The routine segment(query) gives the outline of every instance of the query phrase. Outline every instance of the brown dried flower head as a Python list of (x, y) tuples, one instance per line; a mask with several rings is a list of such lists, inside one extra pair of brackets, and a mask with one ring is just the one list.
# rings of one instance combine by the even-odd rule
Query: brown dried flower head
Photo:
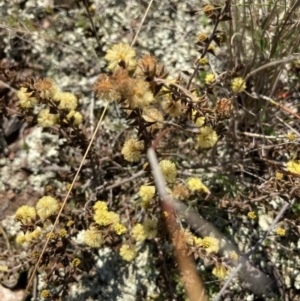
[(226, 119), (230, 117), (232, 113), (233, 109), (233, 107), (232, 100), (224, 98), (217, 100), (217, 102), (215, 108), (215, 110), (218, 116), (222, 119)]
[(183, 200), (187, 199), (189, 195), (189, 191), (187, 187), (183, 184), (179, 183), (179, 184), (174, 185), (172, 193), (175, 198), (179, 200)]
[(111, 78), (105, 74), (101, 74), (97, 79), (93, 86), (93, 89), (99, 99), (102, 99), (107, 101), (111, 101), (119, 98), (119, 95), (115, 89), (115, 85)]
[(59, 90), (54, 81), (48, 78), (43, 78), (45, 79), (40, 79), (36, 82), (34, 86), (39, 94), (41, 98), (46, 99), (50, 99), (54, 97), (54, 96)]
[(141, 70), (147, 77), (151, 77), (155, 76), (156, 71), (157, 67), (157, 62), (155, 57), (148, 54), (146, 54), (138, 61), (138, 65)]

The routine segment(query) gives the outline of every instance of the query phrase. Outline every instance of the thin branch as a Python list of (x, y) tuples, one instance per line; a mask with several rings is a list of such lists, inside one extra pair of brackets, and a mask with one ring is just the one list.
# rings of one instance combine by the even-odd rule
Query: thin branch
[[(231, 0), (227, 0), (221, 11), (220, 14), (219, 14), (211, 34), (202, 52), (200, 59), (204, 57), (206, 54), (211, 42), (212, 42), (218, 26), (220, 22), (220, 18), (224, 13), (225, 11), (229, 9)], [(190, 87), (193, 79), (196, 75), (198, 71), (200, 64), (199, 60), (198, 60), (195, 67), (194, 71), (190, 78), (186, 87), (186, 88), (188, 91)]]
[(151, 6), (153, 2), (153, 0), (151, 0), (149, 3), (149, 4), (142, 19), (140, 24), (139, 25), (138, 29), (134, 38), (131, 44), (131, 46), (132, 48), (135, 43), (137, 39), (139, 33), (145, 20)]

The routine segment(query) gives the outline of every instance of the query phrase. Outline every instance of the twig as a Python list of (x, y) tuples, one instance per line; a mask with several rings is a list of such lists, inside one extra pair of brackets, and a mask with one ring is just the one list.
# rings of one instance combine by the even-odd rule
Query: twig
[(218, 294), (214, 299), (214, 301), (218, 301), (221, 297), (224, 292), (231, 282), (232, 280), (237, 274), (242, 267), (242, 263), (239, 263), (237, 267), (232, 271), (230, 275), (226, 281)]
[(265, 233), (262, 238), (257, 241), (253, 248), (248, 251), (245, 255), (245, 256), (250, 257), (255, 251), (263, 242), (276, 225), (287, 209), (294, 203), (294, 199), (290, 202), (292, 203), (285, 203), (284, 205), (268, 229)]
[[(228, 1), (225, 1), (225, 4), (222, 9), (217, 19), (212, 32), (202, 52), (200, 59), (204, 57), (206, 54), (209, 46), (213, 39), (216, 32), (218, 26), (220, 22), (220, 18), (229, 7), (230, 5), (230, 0), (226, 0)], [(199, 60), (198, 60), (195, 67), (194, 71), (190, 78), (186, 87), (186, 88), (188, 91), (190, 87), (193, 79), (196, 75), (198, 71), (200, 64)]]
[(99, 49), (103, 49), (102, 48), (97, 32), (92, 18), (90, 13), (88, 5), (88, 1), (86, 0), (84, 0), (84, 5), (89, 19), (92, 27), (92, 30), (97, 41), (99, 48)]
[(117, 187), (122, 185), (135, 179), (143, 175), (146, 172), (143, 170), (141, 170), (130, 177), (111, 185), (104, 188), (104, 185), (103, 185), (96, 187), (96, 191), (98, 191), (104, 189), (106, 191)]
[[(291, 206), (294, 201), (293, 199), (291, 203), (292, 204), (287, 203), (284, 205), (276, 217), (273, 222), (269, 227), (262, 238), (256, 242), (255, 246), (247, 253), (243, 257), (249, 258), (262, 243), (267, 237), (268, 235), (273, 229), (283, 215), (286, 210)], [(237, 267), (233, 270), (227, 280), (218, 294), (215, 298), (214, 301), (218, 301), (234, 277), (241, 269), (243, 265), (240, 261)]]
[(143, 17), (140, 24), (139, 25), (138, 29), (134, 38), (131, 44), (131, 48), (134, 45), (138, 36), (142, 26), (145, 20), (151, 6), (153, 2), (153, 0), (151, 0), (149, 3), (149, 4)]
[(15, 93), (17, 93), (17, 90), (12, 87), (1, 80), (0, 79), (0, 84), (9, 89)]
[[(291, 110), (283, 105), (277, 102), (273, 99), (264, 95), (259, 94), (255, 92), (249, 93), (248, 93), (245, 91), (246, 94), (251, 97), (255, 99), (259, 99), (259, 98), (263, 99), (276, 106), (300, 120), (300, 116), (299, 115), (295, 113)], [(248, 77), (247, 75), (246, 79)]]

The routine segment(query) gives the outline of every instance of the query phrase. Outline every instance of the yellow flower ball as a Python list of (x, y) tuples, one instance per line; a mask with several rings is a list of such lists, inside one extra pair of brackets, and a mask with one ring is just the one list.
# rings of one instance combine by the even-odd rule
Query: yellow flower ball
[(60, 229), (58, 234), (60, 235), (58, 236), (65, 237), (66, 237), (67, 233), (67, 230), (63, 228), (64, 229)]
[(16, 243), (18, 244), (22, 244), (26, 242), (26, 240), (25, 235), (18, 235), (16, 238)]
[(121, 152), (124, 157), (126, 161), (131, 162), (137, 162), (141, 160), (142, 156), (142, 152), (144, 149), (144, 143), (143, 141), (139, 141), (136, 139), (130, 139), (126, 141), (125, 141), (124, 145), (121, 151)]
[(107, 211), (108, 209), (107, 204), (103, 201), (98, 201), (94, 204), (93, 208), (96, 212), (98, 210), (103, 211)]
[(208, 63), (208, 59), (204, 57), (199, 59), (199, 64), (202, 65), (207, 65)]
[(246, 84), (242, 77), (237, 77), (232, 80), (232, 85), (231, 83), (232, 91), (235, 93), (240, 93), (244, 91), (245, 91), (246, 88)]
[(98, 248), (102, 245), (104, 241), (102, 236), (99, 230), (95, 229), (89, 229), (84, 232), (84, 243), (89, 246), (93, 248)]
[(113, 226), (113, 228), (117, 235), (121, 235), (125, 233), (126, 233), (127, 229), (124, 225), (119, 223), (115, 223)]
[(157, 226), (158, 222), (157, 219), (148, 219), (144, 221), (143, 224), (144, 233), (145, 233), (147, 239), (155, 239), (153, 238), (157, 237), (157, 230), (158, 232)]
[(69, 92), (60, 92), (55, 95), (55, 101), (58, 101), (59, 103), (58, 108), (64, 110), (69, 110), (67, 111), (75, 110), (78, 104), (77, 98), (76, 97), (73, 93)]
[(255, 212), (254, 211), (250, 211), (251, 212), (248, 212), (247, 216), (249, 217), (247, 218), (254, 220), (257, 216)]
[(19, 104), (22, 109), (26, 109), (33, 108), (38, 102), (38, 101), (35, 97), (31, 97), (31, 96), (33, 92), (27, 92), (27, 88), (22, 87), (18, 92), (17, 90), (17, 95), (19, 99)]
[(43, 290), (42, 292), (41, 290), (40, 296), (43, 298), (49, 298), (50, 297), (50, 293), (49, 290)]
[(120, 219), (119, 215), (116, 213), (115, 212), (96, 210), (94, 217), (95, 222), (101, 226), (107, 226), (111, 224), (118, 223)]
[(81, 261), (79, 258), (74, 258), (71, 263), (72, 266), (77, 267), (80, 265)]
[(45, 108), (47, 109), (43, 109), (38, 113), (37, 120), (38, 125), (45, 128), (48, 127), (50, 127), (56, 124), (58, 120), (58, 116), (59, 115), (50, 113), (50, 112), (49, 108)]
[(40, 198), (36, 205), (36, 209), (37, 213), (40, 217), (40, 218), (45, 219), (56, 213), (59, 209), (59, 205), (58, 201), (54, 198), (50, 196), (45, 196), (41, 198)]
[(197, 139), (197, 146), (205, 149), (213, 147), (216, 143), (218, 139), (218, 137), (215, 131), (211, 128), (207, 126), (203, 126), (205, 127), (200, 128), (199, 133)]
[(174, 163), (169, 160), (164, 160), (160, 161), (159, 165), (163, 174), (165, 178), (166, 182), (171, 183), (173, 183), (175, 180), (177, 175), (177, 171), (175, 163)]
[(235, 261), (237, 261), (239, 257), (237, 253), (234, 251), (233, 251), (229, 253), (229, 258)]
[(207, 34), (203, 33), (200, 33), (198, 36), (198, 40), (201, 42), (203, 42), (207, 40), (208, 38)]
[(27, 225), (33, 223), (33, 222), (36, 218), (36, 211), (34, 207), (26, 205), (25, 205), (18, 208), (15, 215), (15, 220), (22, 222), (22, 224)]
[(139, 195), (143, 202), (150, 202), (153, 198), (155, 194), (155, 186), (152, 186), (142, 185), (139, 190)]
[(139, 223), (135, 225), (132, 230), (132, 237), (137, 241), (144, 241), (146, 238), (146, 236), (143, 225)]
[(293, 173), (300, 175), (300, 160), (292, 160), (288, 162), (287, 163), (287, 170)]
[(202, 239), (201, 246), (204, 247), (208, 254), (209, 253), (216, 253), (218, 252), (220, 248), (219, 244), (219, 240), (217, 238), (213, 237), (205, 237)]
[(137, 254), (136, 247), (133, 245), (123, 244), (120, 249), (119, 253), (123, 260), (125, 260), (129, 262), (133, 260), (134, 260)]
[(280, 227), (276, 229), (276, 234), (280, 236), (285, 236), (286, 234), (286, 230), (282, 228), (280, 228)]
[(171, 117), (177, 117), (181, 115), (183, 110), (182, 106), (180, 101), (176, 101), (176, 102), (172, 100), (172, 98), (168, 95), (167, 97), (166, 95), (166, 100), (163, 101), (162, 106), (163, 111), (166, 113)]
[(205, 78), (205, 83), (208, 85), (212, 83), (215, 79), (215, 78), (214, 74), (210, 73), (211, 74), (207, 74)]
[(219, 264), (213, 269), (212, 274), (214, 275), (218, 278), (220, 279), (224, 279), (228, 276), (228, 272), (229, 272), (224, 265), (220, 264)]
[(293, 133), (288, 133), (286, 136), (286, 138), (290, 141), (295, 141), (296, 137), (297, 136)]
[(115, 70), (118, 68), (120, 68), (119, 63), (123, 61), (129, 70), (133, 70), (134, 69), (136, 65), (136, 61), (134, 58), (136, 54), (134, 50), (132, 49), (130, 45), (122, 43), (118, 43), (120, 44), (115, 44), (112, 48), (108, 50), (105, 56), (105, 58), (109, 63), (108, 68), (111, 70)]
[(205, 193), (209, 193), (209, 191), (207, 187), (202, 183), (201, 179), (194, 177), (192, 177), (187, 180), (187, 182), (188, 188), (192, 191), (200, 191)]
[(130, 109), (140, 108), (142, 109), (148, 107), (154, 100), (153, 94), (150, 89), (149, 83), (143, 80), (139, 79), (132, 79), (131, 83), (129, 84), (131, 87), (128, 91), (127, 103), (128, 103)]

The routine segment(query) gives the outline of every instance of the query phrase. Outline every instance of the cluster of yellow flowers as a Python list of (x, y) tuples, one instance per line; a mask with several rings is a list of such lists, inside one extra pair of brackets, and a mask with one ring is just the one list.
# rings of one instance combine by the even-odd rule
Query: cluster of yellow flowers
[[(169, 193), (176, 199), (183, 200), (187, 200), (191, 192), (199, 192), (209, 194), (210, 192), (208, 188), (203, 184), (200, 178), (196, 177), (189, 177), (186, 185), (179, 183), (174, 185), (172, 190), (166, 187), (168, 193)], [(149, 208), (150, 202), (155, 196), (155, 186), (149, 185), (141, 185), (138, 193), (142, 201), (142, 205), (145, 209)], [(162, 169), (164, 174), (166, 178), (170, 178), (170, 174), (172, 175), (171, 178), (172, 182), (171, 183), (175, 180), (176, 176), (174, 176), (176, 166), (171, 161), (165, 160), (167, 163), (162, 164), (163, 168)]]
[(155, 219), (146, 219), (143, 224), (141, 224), (139, 223), (134, 226), (132, 230), (132, 237), (137, 241), (143, 241), (147, 239), (152, 239), (156, 237), (157, 235), (157, 220)]
[(282, 180), (283, 178), (283, 174), (279, 172), (276, 172), (275, 177), (277, 180)]
[(125, 233), (126, 232), (126, 228), (124, 225), (120, 224), (120, 216), (116, 213), (108, 210), (106, 203), (103, 201), (97, 201), (93, 207), (95, 211), (94, 218), (95, 222), (100, 226), (107, 226), (112, 225), (117, 228), (119, 233), (122, 232), (121, 234)]
[(33, 93), (33, 91), (31, 92), (27, 92), (28, 89), (24, 87), (21, 87), (21, 89), (17, 91), (17, 95), (19, 99), (19, 104), (21, 108), (26, 109), (33, 108), (38, 102), (37, 98), (33, 97), (31, 97)]
[(184, 230), (180, 230), (180, 232), (184, 238), (185, 242), (189, 245), (194, 245), (198, 247), (204, 248), (208, 255), (209, 254), (214, 253), (218, 253), (220, 249), (220, 243), (218, 239), (214, 237), (210, 236), (207, 236), (203, 238), (198, 237), (192, 234), (189, 230), (185, 229)]
[(208, 85), (214, 82), (215, 78), (215, 75), (212, 73), (210, 73), (206, 75), (205, 79), (205, 83)]
[(182, 112), (183, 112), (183, 108), (180, 102), (179, 101), (175, 102), (172, 98), (171, 94), (170, 93), (166, 93), (164, 96), (164, 99), (162, 103), (162, 110), (166, 113), (171, 117), (177, 117), (181, 116)]
[(101, 99), (109, 101), (116, 100), (126, 100), (126, 103), (130, 109), (140, 108), (141, 109), (147, 108), (154, 102), (154, 97), (148, 82), (142, 79), (129, 76), (129, 72), (132, 72), (136, 70), (137, 73), (141, 73), (141, 69), (144, 64), (148, 72), (156, 70), (156, 60), (149, 55), (145, 55), (144, 58), (139, 61), (139, 67), (137, 71), (137, 62), (135, 58), (136, 53), (128, 44), (120, 43), (115, 45), (107, 51), (105, 58), (108, 62), (108, 68), (114, 72), (112, 77), (102, 74), (98, 77), (93, 87), (96, 94)]
[(104, 241), (100, 227), (101, 226), (105, 227), (108, 226), (113, 230), (114, 230), (117, 235), (122, 235), (127, 231), (126, 227), (120, 221), (120, 216), (116, 213), (108, 210), (107, 204), (103, 201), (98, 201), (94, 204), (93, 208), (95, 211), (94, 217), (93, 215), (94, 220), (98, 226), (92, 226), (84, 232), (84, 243), (93, 248), (98, 248), (102, 245)]
[[(147, 239), (152, 239), (156, 237), (157, 235), (157, 221), (156, 219), (148, 220), (145, 220), (143, 224), (138, 223), (133, 227), (132, 232), (132, 236), (137, 242), (141, 242)], [(120, 256), (126, 261), (130, 261), (134, 260), (137, 255), (137, 249), (135, 245), (133, 244), (130, 245), (126, 243), (124, 243), (121, 247), (119, 251)]]
[[(34, 86), (35, 91), (28, 92), (28, 88), (22, 87), (17, 93), (19, 100), (19, 105), (23, 110), (27, 110), (32, 109), (37, 105), (41, 107), (37, 116), (37, 120), (38, 124), (42, 127), (51, 127), (59, 122), (59, 114), (58, 110), (63, 110), (67, 113), (66, 120), (72, 120), (73, 124), (77, 126), (81, 124), (83, 118), (81, 113), (74, 110), (77, 108), (78, 102), (76, 97), (73, 93), (67, 92), (61, 92), (58, 88), (54, 81), (48, 78), (44, 78), (37, 81)], [(36, 97), (32, 96), (36, 92)], [(53, 113), (54, 110), (57, 113)]]
[(21, 234), (17, 235), (16, 239), (16, 243), (18, 244), (22, 244), (27, 243), (39, 238), (41, 234), (41, 230), (39, 229), (35, 229), (35, 230), (31, 232), (27, 230), (25, 234)]
[(41, 198), (40, 198), (36, 205), (36, 208), (35, 208), (31, 206), (25, 205), (18, 208), (15, 214), (15, 219), (25, 225), (29, 225), (33, 223), (36, 219), (37, 214), (40, 218), (45, 219), (56, 213), (59, 209), (59, 205), (58, 201), (54, 198), (50, 196), (45, 196)]
[[(35, 207), (32, 206), (24, 205), (18, 208), (15, 214), (15, 220), (20, 222), (24, 225), (28, 226), (34, 224), (37, 219), (37, 215), (43, 220), (47, 219), (58, 212), (60, 206), (57, 200), (50, 196), (45, 196), (40, 198)], [(16, 237), (16, 241), (18, 244), (22, 244), (26, 242), (29, 242), (40, 237), (41, 233), (41, 228), (37, 228), (32, 231), (28, 231), (24, 234), (19, 235)]]
[[(175, 100), (169, 90), (163, 87), (156, 97), (160, 97), (162, 101), (155, 99), (148, 82), (142, 78), (154, 77), (157, 73), (160, 67), (158, 66), (155, 58), (147, 54), (137, 61), (135, 58), (136, 53), (128, 44), (120, 43), (115, 45), (107, 51), (105, 58), (108, 62), (108, 68), (114, 73), (110, 76), (102, 73), (97, 79), (93, 87), (96, 94), (99, 98), (110, 101), (115, 100), (126, 103), (128, 109), (133, 110), (137, 108), (141, 109), (141, 116), (146, 123), (147, 131), (152, 132), (162, 128), (164, 124), (164, 116), (163, 112), (171, 117), (178, 117), (187, 109), (182, 104), (180, 100)], [(205, 120), (205, 116), (199, 116), (194, 122), (195, 126), (200, 128), (197, 138), (197, 146), (205, 149), (213, 147), (216, 144), (218, 137), (214, 129), (208, 126), (204, 126)], [(121, 152), (127, 162), (137, 162), (141, 160), (145, 151), (144, 141), (137, 139), (131, 138), (126, 140), (122, 148)], [(174, 163), (167, 163), (169, 160), (163, 160), (160, 165), (167, 182), (171, 183), (175, 181), (177, 172)], [(207, 85), (214, 80), (214, 74), (208, 74), (206, 80)], [(169, 85), (176, 84), (176, 80), (168, 80)], [(215, 52), (215, 46), (211, 45), (209, 51)], [(193, 110), (193, 117), (197, 113)]]

